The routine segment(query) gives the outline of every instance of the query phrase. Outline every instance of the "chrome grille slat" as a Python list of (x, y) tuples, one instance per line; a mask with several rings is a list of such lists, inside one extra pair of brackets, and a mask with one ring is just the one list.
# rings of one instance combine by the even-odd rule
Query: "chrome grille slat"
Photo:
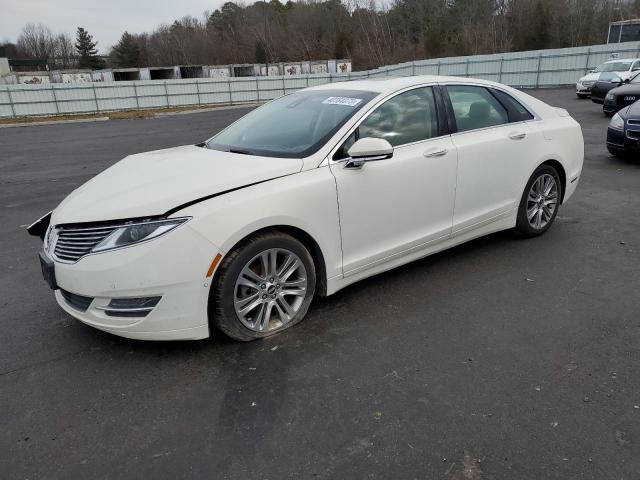
[(63, 247), (59, 247), (61, 248), (56, 248), (57, 252), (59, 249), (59, 251), (68, 253), (72, 254), (77, 253), (77, 252), (82, 253), (90, 251), (91, 248), (87, 248)]
[(113, 226), (73, 228), (63, 228), (58, 231), (58, 236), (55, 244), (54, 253), (57, 258), (66, 262), (75, 262), (92, 251), (92, 249), (114, 231), (119, 227), (114, 225)]
[(95, 244), (95, 241), (77, 241), (61, 238), (59, 238), (57, 242), (60, 245), (70, 245), (68, 246), (77, 245), (90, 245), (90, 246)]
[(100, 238), (111, 232), (107, 232), (106, 234), (101, 233), (99, 234), (69, 234), (61, 233), (60, 236), (61, 238), (80, 239), (87, 239)]

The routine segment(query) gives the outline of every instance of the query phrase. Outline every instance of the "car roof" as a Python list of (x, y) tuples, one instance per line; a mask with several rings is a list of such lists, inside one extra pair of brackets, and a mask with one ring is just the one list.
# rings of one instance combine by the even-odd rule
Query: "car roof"
[(421, 76), (387, 77), (380, 77), (371, 79), (347, 81), (333, 83), (320, 85), (303, 89), (303, 91), (314, 90), (354, 90), (374, 92), (382, 94), (392, 93), (407, 87), (415, 86), (432, 83), (471, 83), (489, 86), (494, 86), (505, 87), (498, 83), (485, 80), (463, 77), (428, 75)]

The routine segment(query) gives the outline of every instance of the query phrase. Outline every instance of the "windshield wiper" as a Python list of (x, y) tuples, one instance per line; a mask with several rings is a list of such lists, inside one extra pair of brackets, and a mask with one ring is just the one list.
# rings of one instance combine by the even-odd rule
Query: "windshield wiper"
[(253, 155), (253, 153), (249, 151), (235, 148), (229, 148), (228, 151), (230, 153), (234, 153), (246, 155)]

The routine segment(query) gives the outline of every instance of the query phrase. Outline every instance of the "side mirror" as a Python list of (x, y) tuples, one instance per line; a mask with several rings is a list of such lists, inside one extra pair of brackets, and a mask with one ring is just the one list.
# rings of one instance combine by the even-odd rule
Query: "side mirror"
[(363, 167), (364, 163), (372, 161), (377, 161), (387, 159), (393, 157), (393, 146), (387, 140), (376, 138), (366, 137), (358, 140), (348, 150), (349, 157), (344, 168), (355, 169), (359, 169)]

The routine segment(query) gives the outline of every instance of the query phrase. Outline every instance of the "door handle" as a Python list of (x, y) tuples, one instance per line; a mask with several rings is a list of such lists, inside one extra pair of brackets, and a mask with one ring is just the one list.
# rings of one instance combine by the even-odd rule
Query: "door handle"
[(513, 140), (520, 140), (525, 138), (527, 134), (524, 132), (513, 132), (509, 134), (509, 138)]
[(441, 148), (437, 148), (425, 151), (423, 155), (428, 158), (439, 157), (446, 155), (449, 151), (445, 148), (443, 147)]

